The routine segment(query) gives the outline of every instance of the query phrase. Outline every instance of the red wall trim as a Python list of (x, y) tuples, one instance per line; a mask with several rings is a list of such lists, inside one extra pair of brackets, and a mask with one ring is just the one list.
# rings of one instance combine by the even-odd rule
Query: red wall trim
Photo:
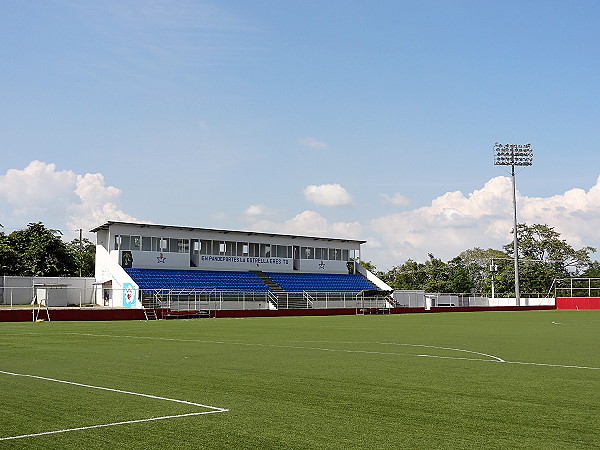
[[(80, 308), (50, 309), (50, 320), (55, 321), (100, 321), (123, 320), (145, 320), (144, 310), (138, 309)], [(339, 308), (337, 309), (291, 309), (269, 310), (210, 310), (210, 316), (220, 318), (251, 317), (311, 316), (348, 315), (356, 315), (356, 308)], [(548, 310), (557, 309), (553, 306), (531, 306), (529, 307), (432, 307), (430, 311), (426, 311), (422, 308), (407, 308), (373, 309), (366, 312), (374, 314), (383, 313), (399, 314), (412, 313), (468, 312), (483, 311), (513, 311), (536, 310)], [(32, 309), (21, 308), (15, 309), (0, 309), (0, 322), (23, 322), (32, 321)], [(597, 301), (595, 308), (585, 308), (580, 306), (579, 309), (600, 309), (600, 299), (587, 299)], [(46, 313), (43, 308), (39, 313), (39, 319), (46, 319)], [(161, 318), (165, 311), (159, 310), (157, 315)], [(583, 299), (565, 299), (569, 300), (585, 300)], [(577, 309), (573, 308), (559, 308), (561, 309)]]
[(564, 298), (556, 297), (556, 309), (575, 310), (579, 309), (584, 310), (600, 310), (600, 298), (596, 297), (576, 297)]

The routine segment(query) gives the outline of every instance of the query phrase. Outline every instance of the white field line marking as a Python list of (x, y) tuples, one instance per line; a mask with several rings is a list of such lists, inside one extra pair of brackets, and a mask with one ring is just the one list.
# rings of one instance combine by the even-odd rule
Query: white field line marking
[(166, 416), (156, 417), (144, 419), (126, 421), (103, 424), (81, 427), (43, 432), (7, 437), (0, 437), (0, 441), (6, 440), (10, 440), (47, 435), (56, 434), (74, 431), (78, 431), (106, 427), (138, 423), (160, 420), (201, 415), (218, 413), (226, 411), (228, 410), (218, 411), (215, 410), (211, 411), (200, 412)]
[[(343, 342), (343, 341), (338, 343), (353, 344), (366, 344), (389, 345), (415, 347), (429, 348), (446, 350), (469, 353), (475, 354), (491, 358), (500, 362), (506, 362), (502, 358), (484, 353), (462, 349), (444, 347), (419, 344), (398, 343), (382, 342), (355, 342), (349, 341)], [(319, 342), (325, 342), (323, 341), (295, 341), (298, 342), (310, 342), (314, 343)], [(470, 359), (468, 358), (457, 358), (460, 359)], [(479, 360), (478, 358), (473, 360)]]
[(275, 348), (290, 349), (311, 350), (335, 352), (350, 353), (376, 354), (387, 355), (401, 355), (400, 353), (390, 352), (374, 351), (358, 350), (338, 349), (315, 347), (296, 346), (276, 344), (252, 343), (248, 343), (232, 341), (224, 341), (206, 340), (188, 339), (166, 338), (143, 336), (117, 335), (98, 334), (78, 333), (67, 333), (65, 334), (98, 337), (124, 338), (153, 340), (177, 342), (219, 344), (230, 345), (249, 346)]
[[(425, 345), (417, 344), (393, 343), (381, 342), (376, 342), (376, 344), (387, 345), (394, 345), (405, 346), (418, 347), (438, 349), (454, 351), (469, 353), (475, 354), (491, 358), (496, 360), (499, 362), (507, 362), (499, 357), (479, 352), (461, 349), (436, 346)], [(459, 358), (462, 359), (469, 359), (467, 358)]]
[(600, 367), (583, 366), (571, 365), (567, 365), (544, 363), (527, 362), (511, 361), (500, 361), (484, 359), (454, 357), (434, 355), (421, 354), (414, 356), (444, 359), (463, 360), (476, 361), (493, 362), (509, 364), (525, 365), (544, 366), (549, 367), (570, 368), (581, 369), (596, 370), (600, 370)]
[[(443, 359), (448, 359), (491, 362), (526, 365), (567, 368), (595, 370), (600, 370), (600, 367), (596, 367), (572, 365), (567, 365), (544, 363), (508, 361), (492, 355), (467, 350), (416, 344), (393, 343), (373, 342), (338, 342), (341, 343), (352, 343), (409, 346), (459, 351), (486, 356), (494, 359), (473, 358), (444, 356), (428, 355), (411, 355), (404, 353), (375, 351), (336, 349), (319, 347), (311, 347), (271, 344), (253, 343), (247, 343), (231, 341), (200, 340), (190, 339), (165, 338), (145, 336), (113, 335), (103, 334), (75, 333), (67, 333), (65, 334), (95, 337), (128, 338), (137, 339), (160, 340), (179, 342), (185, 342), (206, 343), (235, 345), (295, 349), (325, 351), (349, 353), (407, 356), (428, 357)], [(326, 341), (295, 341), (298, 342), (328, 342)]]
[(0, 437), (0, 441), (60, 433), (120, 425), (145, 422), (168, 419), (225, 412), (230, 410), (222, 408), (181, 400), (122, 390), (73, 382), (28, 374), (22, 374), (0, 370), (0, 373), (13, 376), (17, 376), (37, 379), (88, 388), (109, 391), (123, 394), (139, 396), (157, 400), (161, 400), (209, 409), (212, 411), (205, 411), (175, 415), (164, 416), (118, 422), (81, 427), (43, 432), (16, 436), (4, 437)]

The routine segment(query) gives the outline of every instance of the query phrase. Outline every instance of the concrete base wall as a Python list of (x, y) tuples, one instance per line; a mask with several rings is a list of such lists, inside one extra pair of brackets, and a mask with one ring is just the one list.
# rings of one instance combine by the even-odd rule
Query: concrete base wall
[(578, 297), (564, 298), (556, 297), (556, 308), (563, 310), (600, 310), (600, 298), (596, 297)]
[[(118, 309), (97, 307), (91, 308), (49, 308), (50, 321), (101, 321), (124, 320), (145, 320), (144, 311), (139, 309), (123, 308)], [(356, 315), (357, 311), (355, 308), (337, 308), (333, 309), (302, 309), (256, 310), (210, 310), (210, 317), (224, 318), (245, 317), (271, 317), (294, 316)], [(458, 312), (495, 311), (553, 310), (557, 308), (549, 306), (513, 307), (508, 306), (504, 307), (433, 307), (427, 311), (423, 308), (375, 308), (364, 312), (368, 314), (392, 314)], [(35, 310), (31, 308), (0, 308), (0, 322), (29, 322), (33, 320)], [(39, 319), (47, 320), (46, 312), (43, 307), (39, 313)], [(165, 311), (159, 310), (157, 316), (162, 317)]]

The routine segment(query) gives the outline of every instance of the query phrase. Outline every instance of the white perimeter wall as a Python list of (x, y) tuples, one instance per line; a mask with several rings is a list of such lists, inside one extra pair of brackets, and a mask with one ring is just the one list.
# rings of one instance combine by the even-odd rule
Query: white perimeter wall
[(9, 305), (26, 305), (31, 304), (34, 294), (33, 285), (61, 285), (56, 287), (41, 288), (37, 296), (46, 295), (43, 299), (48, 306), (62, 306), (88, 304), (95, 302), (94, 293), (94, 278), (88, 277), (30, 277), (2, 276), (0, 279), (0, 304)]

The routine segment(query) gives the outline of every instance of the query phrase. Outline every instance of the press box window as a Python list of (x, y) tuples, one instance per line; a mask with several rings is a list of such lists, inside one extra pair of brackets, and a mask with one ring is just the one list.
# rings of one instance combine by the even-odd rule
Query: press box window
[(141, 250), (141, 237), (139, 236), (131, 236), (130, 239), (130, 249), (133, 250), (137, 250), (137, 251)]
[(159, 247), (159, 251), (164, 252), (169, 252), (169, 239), (167, 238), (161, 238), (160, 240)]
[(119, 235), (115, 236), (115, 249), (124, 250), (129, 250), (130, 248), (130, 236), (128, 235)]
[(250, 243), (249, 246), (249, 256), (252, 257), (256, 257), (260, 256), (260, 244), (256, 243)]
[(247, 243), (243, 243), (239, 242), (237, 244), (237, 256), (248, 256), (249, 248)]
[(210, 240), (201, 240), (200, 243), (200, 254), (205, 255), (210, 255), (211, 253), (212, 241)]
[(146, 236), (142, 237), (142, 251), (152, 251), (152, 238), (150, 237), (144, 237)]
[(278, 245), (275, 248), (273, 255), (279, 258), (286, 258), (291, 257), (290, 254), (291, 247), (288, 246)]
[(236, 242), (228, 241), (226, 243), (226, 247), (225, 252), (227, 256), (235, 256), (236, 254), (236, 248), (237, 244)]
[(260, 256), (263, 257), (267, 257), (267, 258), (271, 257), (271, 246), (267, 244), (260, 244)]
[(301, 247), (301, 259), (313, 259), (314, 257), (314, 248), (308, 247)]

